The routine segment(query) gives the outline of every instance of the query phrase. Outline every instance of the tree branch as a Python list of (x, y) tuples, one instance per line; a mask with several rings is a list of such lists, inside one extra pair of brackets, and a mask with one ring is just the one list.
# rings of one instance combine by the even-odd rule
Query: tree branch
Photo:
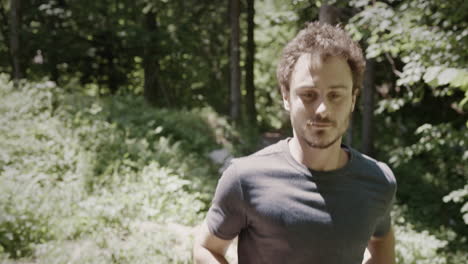
[(386, 52), (387, 53), (384, 53), (386, 58), (387, 58), (388, 61), (391, 65), (393, 73), (397, 76), (401, 78), (402, 76), (402, 72), (398, 71), (396, 68), (395, 63), (392, 57)]

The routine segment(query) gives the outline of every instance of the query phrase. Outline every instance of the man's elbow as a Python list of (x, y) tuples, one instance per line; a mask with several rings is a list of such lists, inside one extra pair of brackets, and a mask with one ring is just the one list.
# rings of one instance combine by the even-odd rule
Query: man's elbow
[(201, 245), (199, 245), (195, 244), (193, 248), (193, 260), (195, 264), (228, 264), (228, 263), (224, 256), (209, 250), (209, 249)]
[(381, 237), (373, 237), (369, 240), (367, 249), (365, 254), (363, 263), (370, 264), (395, 264), (395, 238), (394, 233), (391, 228), (388, 233)]
[(222, 240), (218, 238), (209, 232), (207, 227), (204, 222), (200, 227), (198, 227), (195, 233), (195, 237), (193, 247), (193, 257), (194, 263), (204, 264), (219, 263), (223, 264), (228, 263), (224, 256), (229, 245), (231, 241)]

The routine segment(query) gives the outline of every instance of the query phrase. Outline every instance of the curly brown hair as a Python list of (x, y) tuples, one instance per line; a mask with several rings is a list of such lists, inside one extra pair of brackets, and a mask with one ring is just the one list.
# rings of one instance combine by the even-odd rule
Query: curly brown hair
[(300, 31), (295, 38), (288, 43), (283, 50), (277, 69), (277, 78), (280, 86), (281, 92), (289, 91), (290, 77), (296, 62), (301, 55), (305, 53), (315, 54), (319, 55), (322, 61), (330, 56), (339, 56), (344, 58), (348, 63), (351, 69), (353, 82), (353, 93), (358, 93), (361, 87), (365, 68), (365, 60), (359, 44), (352, 40), (348, 34), (340, 27), (318, 22), (307, 23), (305, 28)]

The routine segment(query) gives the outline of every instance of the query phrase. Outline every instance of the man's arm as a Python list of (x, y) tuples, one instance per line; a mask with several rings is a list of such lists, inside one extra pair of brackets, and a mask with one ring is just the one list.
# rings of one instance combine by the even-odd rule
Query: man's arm
[(373, 237), (369, 240), (367, 248), (365, 254), (363, 264), (395, 264), (395, 239), (393, 231), (391, 227), (390, 230), (382, 237)]
[(224, 264), (228, 263), (225, 257), (226, 251), (233, 240), (224, 240), (219, 238), (210, 232), (207, 225), (205, 221), (204, 221), (197, 231), (195, 236), (195, 240), (193, 250), (194, 264)]

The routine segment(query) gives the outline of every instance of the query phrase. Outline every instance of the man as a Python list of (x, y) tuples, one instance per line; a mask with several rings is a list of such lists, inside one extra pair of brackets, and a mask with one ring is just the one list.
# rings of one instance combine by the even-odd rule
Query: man
[(317, 22), (307, 25), (285, 48), (278, 66), (277, 75), (283, 98), (284, 108), (289, 111), (294, 137), (283, 140), (252, 155), (234, 160), (223, 174), (218, 184), (213, 203), (197, 236), (194, 248), (195, 263), (227, 263), (224, 255), (232, 240), (238, 235), (238, 260), (240, 264), (250, 263), (287, 264), (304, 263), (311, 264), (350, 264), (367, 263), (390, 264), (395, 263), (394, 248), (394, 236), (390, 224), (390, 209), (396, 188), (395, 178), (386, 164), (376, 161), (341, 143), (350, 119), (362, 81), (365, 64), (361, 49), (342, 29)]

